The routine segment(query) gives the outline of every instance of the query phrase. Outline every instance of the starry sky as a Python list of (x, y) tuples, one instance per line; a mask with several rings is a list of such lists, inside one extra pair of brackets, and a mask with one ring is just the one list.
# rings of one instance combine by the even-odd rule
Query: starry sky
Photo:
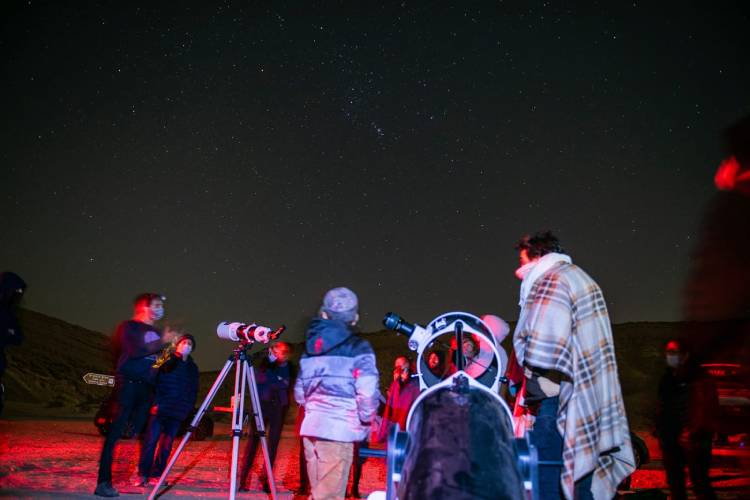
[(25, 307), (106, 333), (130, 314), (132, 297), (144, 290), (167, 295), (167, 317), (197, 335), (196, 357), (202, 369), (216, 368), (232, 347), (214, 336), (215, 325), (222, 320), (289, 325), (288, 339), (301, 340), (304, 325), (329, 287), (345, 285), (359, 293), (363, 331), (377, 330), (384, 313), (391, 310), (423, 323), (446, 311), (492, 312), (514, 321), (518, 314), (517, 254), (512, 246), (524, 232), (553, 229), (573, 259), (601, 284), (614, 322), (678, 320), (681, 316), (682, 291), (704, 211), (715, 190), (711, 178), (726, 153), (721, 132), (750, 112), (749, 13), (741, 1), (686, 8), (685, 3), (629, 2), (568, 3), (546, 2), (182, 2), (175, 4), (116, 2), (89, 4), (27, 1), (2, 4), (2, 167), (0, 171), (0, 267), (19, 273), (29, 284)]

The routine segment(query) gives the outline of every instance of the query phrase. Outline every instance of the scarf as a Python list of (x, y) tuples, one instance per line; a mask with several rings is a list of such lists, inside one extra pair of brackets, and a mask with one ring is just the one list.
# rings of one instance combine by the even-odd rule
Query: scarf
[(519, 306), (523, 307), (529, 292), (534, 282), (556, 264), (560, 262), (571, 264), (573, 260), (567, 255), (553, 252), (545, 255), (537, 259), (522, 266), (516, 270), (516, 276), (522, 279), (520, 290)]

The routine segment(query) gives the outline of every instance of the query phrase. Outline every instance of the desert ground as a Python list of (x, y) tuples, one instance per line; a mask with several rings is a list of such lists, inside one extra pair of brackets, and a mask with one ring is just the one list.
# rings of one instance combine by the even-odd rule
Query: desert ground
[[(0, 496), (12, 498), (93, 498), (99, 453), (103, 441), (90, 419), (27, 418), (0, 421)], [(169, 487), (160, 498), (224, 498), (228, 495), (231, 457), (230, 425), (220, 422), (216, 424), (214, 437), (203, 441), (190, 441), (168, 477)], [(722, 457), (722, 450), (718, 450), (711, 476), (720, 499), (750, 498), (749, 453), (742, 457), (734, 453)], [(305, 498), (294, 494), (299, 484), (298, 454), (299, 446), (293, 424), (287, 424), (284, 430), (274, 471), (278, 495), (282, 499)], [(123, 497), (145, 497), (151, 490), (129, 486), (129, 479), (135, 470), (139, 447), (137, 440), (120, 440), (114, 467), (114, 482)], [(631, 491), (625, 494), (634, 497), (666, 488), (659, 450), (654, 440), (646, 435), (652, 461), (633, 476)], [(360, 490), (364, 497), (376, 490), (384, 489), (386, 474), (385, 460), (371, 457), (364, 464)], [(238, 498), (258, 499), (271, 497), (262, 491), (258, 477), (262, 461), (256, 460), (251, 492), (238, 492)]]

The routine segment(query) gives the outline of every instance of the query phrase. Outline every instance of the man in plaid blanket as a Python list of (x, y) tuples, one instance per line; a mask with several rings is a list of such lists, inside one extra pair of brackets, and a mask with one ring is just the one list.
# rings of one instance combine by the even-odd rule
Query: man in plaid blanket
[(529, 411), (536, 416), (529, 437), (538, 450), (540, 460), (562, 461), (562, 467), (540, 466), (538, 498), (607, 499), (614, 497), (618, 484), (634, 470), (634, 460), (618, 375), (611, 327), (603, 295), (598, 285), (564, 253), (557, 238), (546, 232), (524, 237), (518, 244), (521, 266), (515, 273), (522, 280), (520, 298), (521, 311), (514, 335), (513, 343), (518, 362), (524, 369), (526, 390), (525, 399)]

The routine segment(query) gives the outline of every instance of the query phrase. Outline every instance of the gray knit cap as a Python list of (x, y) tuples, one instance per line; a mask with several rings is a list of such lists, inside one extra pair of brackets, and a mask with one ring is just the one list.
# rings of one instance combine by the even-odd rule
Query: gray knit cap
[(358, 306), (358, 299), (356, 293), (345, 287), (338, 287), (330, 290), (324, 296), (322, 305), (320, 309), (321, 312), (326, 312), (330, 319), (339, 320), (348, 323), (354, 322), (357, 318)]

